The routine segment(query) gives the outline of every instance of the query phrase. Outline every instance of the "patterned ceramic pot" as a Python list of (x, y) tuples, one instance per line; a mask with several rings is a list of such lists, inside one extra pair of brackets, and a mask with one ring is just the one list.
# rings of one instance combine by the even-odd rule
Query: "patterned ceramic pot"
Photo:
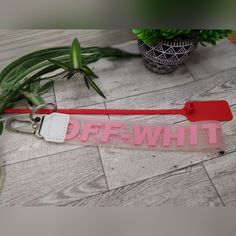
[(139, 40), (138, 43), (141, 55), (142, 55), (145, 65), (151, 70), (157, 73), (164, 74), (172, 72), (182, 65), (188, 58), (191, 53), (196, 49), (198, 42), (197, 40), (174, 41), (161, 41), (160, 43), (153, 45), (148, 45), (143, 42), (144, 41)]

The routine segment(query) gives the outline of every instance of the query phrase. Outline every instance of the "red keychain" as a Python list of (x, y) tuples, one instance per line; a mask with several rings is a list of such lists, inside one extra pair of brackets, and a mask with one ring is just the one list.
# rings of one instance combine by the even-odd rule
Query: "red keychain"
[[(214, 151), (221, 151), (225, 150), (225, 144), (221, 126), (219, 121), (227, 121), (232, 120), (233, 116), (228, 103), (222, 100), (220, 101), (192, 101), (186, 102), (184, 107), (180, 109), (143, 110), (121, 109), (56, 109), (55, 104), (43, 104), (33, 109), (15, 108), (6, 110), (5, 113), (30, 113), (30, 119), (26, 120), (16, 116), (6, 120), (6, 127), (10, 130), (18, 133), (33, 134), (50, 142), (82, 144), (97, 145), (122, 148), (156, 150), (163, 150)], [(191, 121), (196, 123), (177, 124), (149, 123), (145, 124), (139, 123), (130, 123), (122, 121), (106, 120), (89, 120), (70, 116), (70, 115), (89, 114), (130, 115), (182, 115), (187, 117)], [(15, 127), (14, 122), (24, 123), (25, 126)], [(49, 114), (40, 118), (35, 114)], [(46, 108), (48, 106), (53, 106), (53, 109)]]

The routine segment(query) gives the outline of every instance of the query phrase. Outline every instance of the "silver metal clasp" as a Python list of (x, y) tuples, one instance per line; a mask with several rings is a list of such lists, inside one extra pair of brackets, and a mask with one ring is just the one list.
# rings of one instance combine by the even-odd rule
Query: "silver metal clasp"
[(6, 128), (9, 130), (17, 133), (30, 134), (37, 135), (35, 136), (40, 137), (38, 134), (39, 128), (40, 130), (41, 122), (41, 118), (37, 117), (39, 118), (35, 121), (32, 121), (32, 120), (20, 117), (15, 116), (10, 118), (6, 121)]
[(47, 103), (38, 106), (32, 109), (32, 111), (29, 116), (23, 118), (22, 116), (14, 116), (6, 120), (6, 128), (9, 130), (17, 133), (30, 134), (36, 135), (37, 137), (41, 138), (43, 137), (39, 134), (40, 132), (40, 128), (43, 121), (43, 117), (35, 116), (37, 113), (37, 111), (47, 106), (51, 106), (53, 107), (52, 112), (54, 112), (57, 108), (55, 104), (51, 103)]

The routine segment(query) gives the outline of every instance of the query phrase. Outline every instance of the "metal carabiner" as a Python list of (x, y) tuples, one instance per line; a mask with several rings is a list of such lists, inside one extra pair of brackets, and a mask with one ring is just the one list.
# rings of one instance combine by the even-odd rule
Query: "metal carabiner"
[[(36, 122), (34, 122), (28, 119), (25, 119), (15, 116), (6, 120), (6, 128), (9, 130), (17, 133), (30, 134), (37, 135), (35, 136), (40, 137), (37, 132), (39, 130), (41, 123), (40, 121)], [(14, 127), (14, 123), (28, 124), (26, 126)]]
[[(43, 121), (43, 116), (41, 119), (39, 116), (35, 117), (34, 116), (37, 112), (38, 110), (47, 106), (51, 106), (53, 107), (52, 111), (53, 113), (56, 109), (57, 108), (55, 104), (51, 103), (47, 103), (38, 106), (32, 109), (32, 111), (28, 117), (28, 119), (17, 116), (14, 116), (6, 120), (6, 128), (11, 131), (13, 132), (27, 134), (32, 134), (38, 137), (39, 138), (44, 138), (40, 135), (40, 131), (41, 125)], [(24, 126), (14, 127), (14, 123), (16, 123), (27, 124)]]

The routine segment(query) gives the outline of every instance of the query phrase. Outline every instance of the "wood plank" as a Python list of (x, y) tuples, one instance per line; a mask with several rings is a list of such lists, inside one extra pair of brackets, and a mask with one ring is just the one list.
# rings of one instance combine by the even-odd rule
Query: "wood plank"
[(87, 30), (83, 29), (77, 30), (64, 30), (59, 29), (55, 30), (0, 30), (0, 70), (9, 63), (19, 57), (23, 56), (23, 55), (33, 51), (45, 48), (59, 46), (70, 45), (74, 37), (78, 37), (81, 42), (82, 46), (107, 46), (115, 44), (121, 43), (134, 38), (134, 36), (130, 30), (114, 29), (116, 30)]
[[(119, 60), (107, 60), (103, 59), (91, 65), (95, 72), (100, 77), (96, 81), (99, 86), (106, 95), (107, 99), (102, 98), (92, 91), (88, 91), (85, 86), (84, 81), (80, 80), (72, 80), (67, 83), (59, 82), (55, 86), (57, 102), (61, 107), (69, 107), (67, 106), (77, 107), (99, 103), (112, 100), (144, 93), (178, 85), (194, 81), (188, 70), (184, 66), (172, 74), (160, 75), (149, 71), (144, 65), (141, 58), (137, 59)], [(136, 40), (124, 45), (116, 46), (129, 51), (138, 52)]]
[[(230, 153), (236, 151), (236, 122), (235, 118), (232, 121), (228, 122), (223, 122), (222, 125), (225, 137), (226, 142), (227, 144), (227, 148), (226, 153)], [(234, 117), (235, 117), (236, 117), (236, 105), (235, 105), (231, 107), (232, 112)]]
[(105, 179), (98, 152), (96, 147), (86, 147), (33, 160), (5, 166), (6, 176), (0, 199), (0, 206), (6, 206), (19, 205), (30, 206), (51, 205), (55, 206), (60, 204), (64, 204), (82, 198), (102, 192), (107, 190)]
[[(181, 168), (206, 160), (219, 156), (218, 153), (195, 152), (147, 151), (111, 149), (100, 148), (100, 151), (108, 183), (109, 189), (112, 189), (139, 181), (158, 175)], [(180, 86), (150, 93), (106, 103), (107, 108), (153, 108), (158, 107), (162, 108), (179, 106), (187, 100), (196, 99), (204, 100), (217, 99), (226, 99), (232, 104), (236, 103), (236, 85), (235, 81), (236, 69), (195, 82)], [(183, 121), (183, 117), (165, 116), (152, 117), (146, 116), (131, 116), (127, 117), (123, 116), (111, 116), (110, 119), (119, 119), (131, 121), (136, 120), (150, 122), (172, 122)], [(223, 126), (223, 130), (227, 136), (228, 144), (227, 153), (236, 150), (236, 129), (235, 131), (236, 124), (234, 119), (233, 121), (224, 123)], [(235, 116), (236, 114), (236, 109), (234, 105), (233, 110)]]
[(228, 154), (219, 158), (208, 161), (203, 163), (212, 181), (226, 206), (231, 206), (236, 205), (236, 152), (235, 152)]
[[(150, 109), (165, 108), (182, 108), (185, 102), (191, 100), (227, 100), (231, 105), (236, 104), (236, 82), (235, 78), (236, 74), (236, 68), (232, 69), (213, 76), (201, 80), (169, 88), (159, 90), (143, 94), (117, 100), (105, 102), (107, 108), (125, 108), (129, 109), (142, 108)], [(177, 122), (185, 120), (185, 117), (181, 116), (169, 116), (111, 116), (112, 120), (118, 118), (119, 119), (132, 120), (132, 121), (137, 120), (161, 122)]]
[(188, 67), (195, 79), (199, 79), (216, 74), (220, 72), (231, 68), (236, 67), (236, 46), (226, 39), (226, 40), (219, 41), (216, 46), (211, 45), (207, 45), (207, 47), (205, 47), (201, 45), (199, 45), (197, 49), (192, 55), (190, 59), (186, 62), (186, 66)]
[(72, 202), (66, 205), (75, 206), (116, 206), (114, 207), (123, 206), (194, 206), (222, 206), (221, 202), (205, 171), (201, 164), (191, 167), (158, 177), (155, 177), (147, 180), (110, 191), (80, 200)]
[[(1, 147), (0, 150), (0, 157), (6, 164), (10, 164), (26, 160), (28, 160), (40, 157), (54, 154), (66, 151), (76, 149), (85, 145), (78, 145), (78, 146), (66, 144), (60, 144), (50, 143), (36, 137), (36, 136), (25, 134), (19, 134), (15, 133), (5, 130), (4, 135), (0, 136)], [(108, 119), (106, 115), (102, 116), (83, 116), (83, 117)], [(105, 108), (103, 103), (92, 107), (99, 108)], [(81, 116), (75, 116), (78, 118)]]

